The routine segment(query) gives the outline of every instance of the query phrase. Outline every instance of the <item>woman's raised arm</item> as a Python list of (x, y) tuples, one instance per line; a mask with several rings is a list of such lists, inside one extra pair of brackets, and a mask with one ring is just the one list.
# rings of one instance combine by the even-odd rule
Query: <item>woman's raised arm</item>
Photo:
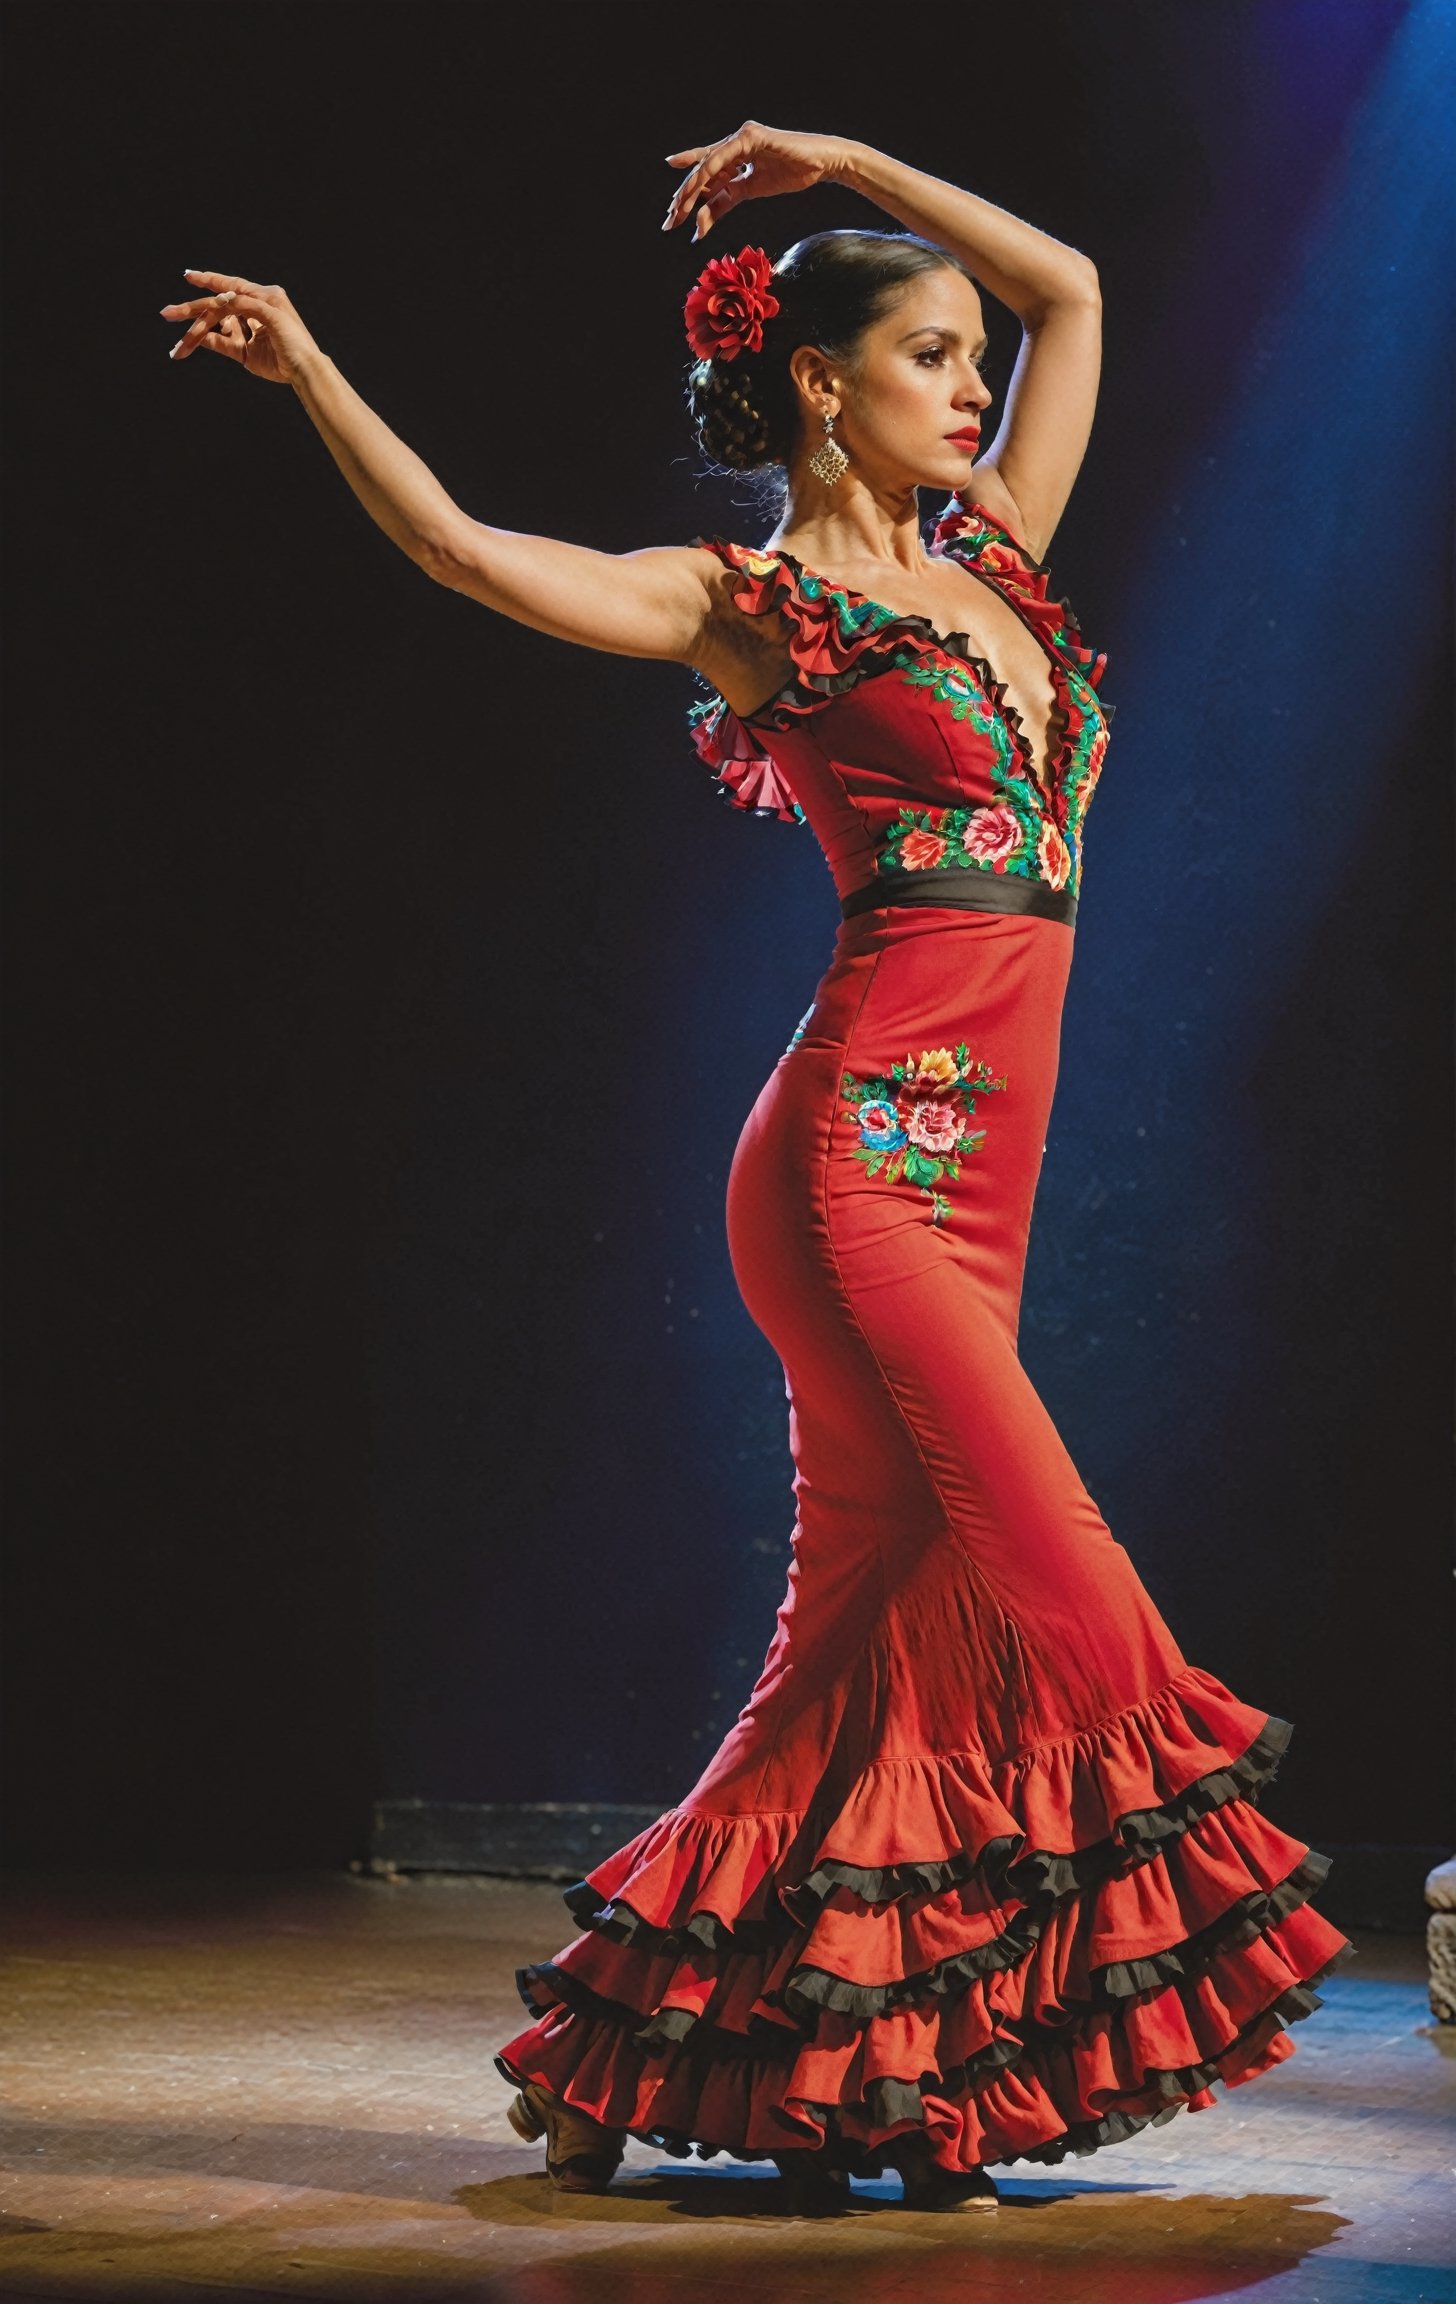
[(997, 517), (1008, 511), (1018, 534), (1037, 557), (1044, 556), (1083, 462), (1093, 421), (1101, 370), (1101, 294), (1097, 268), (1088, 256), (981, 197), (847, 139), (792, 133), (749, 120), (732, 136), (669, 156), (671, 164), (689, 168), (669, 205), (663, 228), (672, 229), (693, 217), (695, 240), (747, 200), (833, 181), (873, 201), (910, 231), (951, 252), (1022, 321), (1023, 335), (996, 438), (976, 461), (972, 484)]
[(282, 287), (191, 269), (186, 276), (207, 293), (161, 309), (164, 318), (188, 322), (171, 355), (183, 359), (200, 348), (219, 353), (264, 380), (291, 385), (360, 502), (392, 541), (433, 579), (529, 626), (602, 651), (700, 665), (715, 653), (708, 629), (723, 570), (707, 553), (690, 546), (670, 546), (612, 555), (551, 538), (491, 528), (467, 516), (426, 465), (365, 402), (316, 343)]

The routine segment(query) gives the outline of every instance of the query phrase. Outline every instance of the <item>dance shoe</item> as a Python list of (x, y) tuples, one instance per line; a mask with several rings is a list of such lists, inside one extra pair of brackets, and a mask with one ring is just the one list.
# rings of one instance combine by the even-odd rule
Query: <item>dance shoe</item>
[(604, 2126), (586, 2114), (552, 2096), (536, 2083), (527, 2083), (507, 2109), (507, 2117), (515, 2132), (528, 2142), (547, 2136), (546, 2170), (556, 2190), (585, 2193), (606, 2191), (623, 2158), (626, 2132)]
[(996, 2209), (999, 2197), (994, 2181), (984, 2166), (965, 2171), (945, 2169), (933, 2160), (927, 2138), (917, 2130), (897, 2139), (885, 2156), (888, 2163), (896, 2168), (902, 2177), (903, 2206), (911, 2210), (956, 2213), (984, 2212)]
[(784, 2213), (791, 2216), (825, 2216), (845, 2213), (853, 2202), (847, 2170), (827, 2165), (821, 2152), (809, 2147), (772, 2154), (781, 2179), (780, 2202)]

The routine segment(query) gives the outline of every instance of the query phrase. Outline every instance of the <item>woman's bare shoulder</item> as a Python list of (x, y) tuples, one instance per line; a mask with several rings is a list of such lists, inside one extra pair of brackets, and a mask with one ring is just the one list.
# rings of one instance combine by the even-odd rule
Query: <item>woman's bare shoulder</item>
[(759, 587), (745, 583), (746, 570), (760, 557), (757, 547), (745, 548), (713, 540), (692, 547), (703, 563), (707, 610), (693, 666), (739, 711), (756, 708), (781, 683), (790, 651), (783, 616), (764, 613), (761, 599), (748, 600), (745, 590), (757, 594)]

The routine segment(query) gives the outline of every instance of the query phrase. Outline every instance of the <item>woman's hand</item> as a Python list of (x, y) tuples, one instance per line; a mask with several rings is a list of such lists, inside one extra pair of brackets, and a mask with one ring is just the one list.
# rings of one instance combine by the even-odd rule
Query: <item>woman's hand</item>
[(693, 241), (697, 241), (723, 216), (746, 199), (803, 191), (822, 181), (845, 178), (853, 148), (846, 139), (780, 130), (749, 120), (733, 135), (709, 146), (688, 149), (668, 157), (668, 164), (690, 170), (671, 200), (662, 228), (670, 231), (696, 209)]
[(281, 286), (263, 286), (238, 276), (188, 269), (184, 276), (211, 293), (160, 308), (162, 318), (188, 322), (185, 332), (170, 348), (173, 359), (184, 359), (200, 348), (220, 353), (266, 381), (292, 383), (305, 359), (319, 349)]

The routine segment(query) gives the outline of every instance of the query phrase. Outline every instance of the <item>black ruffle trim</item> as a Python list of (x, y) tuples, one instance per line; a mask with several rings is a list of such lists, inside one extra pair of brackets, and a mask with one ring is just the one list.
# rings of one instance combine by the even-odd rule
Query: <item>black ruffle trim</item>
[[(1179, 1945), (1133, 1961), (1111, 1963), (1090, 1973), (1091, 1998), (1078, 2006), (1101, 2007), (1120, 2004), (1203, 1974), (1219, 1953), (1251, 1942), (1306, 1902), (1326, 1880), (1332, 1859), (1312, 1849), (1296, 1869), (1273, 1889), (1250, 1891), (1209, 1925)], [(1047, 1914), (1023, 1913), (998, 1938), (947, 1959), (920, 1974), (879, 1986), (857, 1985), (818, 1968), (796, 1968), (786, 1982), (782, 2001), (789, 2011), (807, 2013), (820, 2007), (864, 2021), (933, 1997), (957, 1997), (979, 1976), (1016, 1964), (1042, 1936)]]
[(1235, 2048), (1266, 2045), (1277, 2031), (1314, 2013), (1324, 2004), (1314, 1987), (1324, 1980), (1354, 1952), (1354, 1946), (1346, 1945), (1307, 1981), (1289, 1987), (1241, 2032), (1219, 2058), (1177, 2070), (1147, 2075), (1169, 2101), (1152, 2113), (1137, 2116), (1113, 2111), (1099, 2121), (1075, 2125), (1062, 2136), (1014, 2157), (1054, 2166), (1070, 2154), (1086, 2156), (1109, 2144), (1123, 2141), (1150, 2125), (1162, 2125), (1184, 2108), (1188, 2096), (1220, 2079), (1220, 2065)]
[[(1066, 631), (1071, 635), (1068, 647), (1098, 698), (1099, 709), (1109, 728), (1117, 707), (1102, 700), (1099, 687), (1106, 663), (1106, 652), (1088, 644), (1070, 598), (1055, 595), (1055, 603)], [(947, 525), (944, 521), (937, 526), (934, 551), (951, 558), (994, 589), (1003, 590), (999, 578), (976, 565), (977, 545), (956, 534), (945, 536), (940, 531)], [(1048, 562), (1034, 559), (1028, 548), (998, 523), (990, 522), (992, 532), (1028, 563), (1034, 574), (1047, 577), (1049, 588), (1053, 576)], [(1048, 605), (1054, 597), (1049, 590), (1042, 599)], [(1053, 649), (1061, 645), (1053, 640)]]
[[(563, 2002), (581, 2015), (622, 2028), (649, 2053), (678, 2049), (707, 2064), (722, 2058), (793, 2059), (826, 2011), (864, 2021), (915, 2001), (962, 1994), (977, 1977), (1017, 1963), (1035, 1945), (1055, 1904), (1157, 1855), (1165, 1843), (1232, 1799), (1254, 1799), (1275, 1774), (1291, 1739), (1292, 1724), (1272, 1716), (1240, 1758), (1198, 1780), (1160, 1809), (1128, 1812), (1104, 1841), (1067, 1853), (1039, 1850), (1016, 1854), (1017, 1842), (1004, 1837), (979, 1851), (894, 1867), (858, 1868), (834, 1862), (817, 1867), (798, 1888), (781, 1896), (782, 1914), (730, 1930), (714, 1913), (697, 1913), (673, 1931), (656, 1928), (619, 1899), (602, 1906), (587, 1880), (564, 1890), (564, 1901), (581, 1925), (656, 1954), (698, 1944), (727, 1955), (772, 1948), (814, 1915), (834, 1888), (846, 1887), (870, 1904), (941, 1891), (983, 1870), (998, 1900), (1026, 1899), (1026, 1906), (998, 1937), (911, 1978), (865, 1987), (816, 1969), (794, 1969), (778, 1999), (786, 2020), (753, 2019), (747, 2032), (730, 2032), (682, 2008), (659, 2009), (644, 2021), (641, 2011), (598, 1994), (551, 1961), (515, 1971), (522, 2002), (534, 2017)], [(1221, 1952), (1251, 1943), (1308, 1900), (1327, 1878), (1331, 1859), (1312, 1848), (1283, 1883), (1244, 1896), (1195, 1936), (1142, 1959), (1107, 1964), (1090, 1976), (1091, 1998), (1076, 2005), (1077, 2015), (1121, 2004), (1203, 1975)], [(943, 2075), (876, 2081), (857, 2108), (875, 2128), (923, 2120), (922, 2081), (943, 2091), (976, 2090), (1039, 2044), (1066, 2040), (1066, 2026), (1010, 2025), (971, 2060)], [(1170, 2118), (1218, 2073), (1214, 2062), (1150, 2077), (1169, 2101), (1137, 2117), (1116, 2112), (1017, 2157), (1054, 2164), (1069, 2153), (1087, 2154)], [(1311, 1987), (1352, 1952), (1348, 1945), (1308, 1983), (1290, 1987), (1256, 2023), (1271, 2032), (1321, 2005)], [(860, 2173), (875, 2173), (875, 2156), (839, 2132), (835, 2107), (812, 2107), (827, 2125), (826, 2159)], [(674, 2155), (764, 2161), (771, 2153), (711, 2145), (656, 2128), (642, 2139)], [(503, 2077), (518, 2078), (497, 2058)]]
[(1216, 1957), (1251, 1944), (1307, 1902), (1323, 1885), (1331, 1868), (1332, 1858), (1312, 1848), (1294, 1871), (1273, 1889), (1250, 1891), (1213, 1922), (1180, 1945), (1143, 1958), (1109, 1964), (1094, 1972), (1103, 2005), (1122, 2003), (1165, 1989), (1170, 1983), (1189, 1982), (1205, 1974)]
[(1014, 1839), (989, 1842), (979, 1852), (891, 1867), (859, 1868), (833, 1859), (817, 1867), (781, 1900), (801, 1920), (811, 1918), (833, 1888), (845, 1885), (873, 1905), (914, 1893), (943, 1891), (979, 1873), (985, 1876), (996, 1900), (1040, 1904), (1055, 1902), (1156, 1857), (1164, 1841), (1182, 1835), (1194, 1821), (1235, 1799), (1252, 1799), (1274, 1779), (1292, 1738), (1293, 1724), (1271, 1715), (1257, 1738), (1237, 1760), (1196, 1780), (1162, 1807), (1124, 1814), (1107, 1839), (1067, 1854), (1035, 1849), (1018, 1855)]
[(777, 2053), (798, 2054), (807, 2035), (798, 2023), (753, 2019), (747, 2032), (737, 2032), (718, 2027), (685, 2008), (661, 2008), (645, 2019), (641, 2011), (601, 1994), (551, 1960), (521, 1966), (515, 1972), (516, 1988), (527, 2011), (536, 2018), (562, 2003), (591, 2020), (604, 2021), (631, 2033), (634, 2043), (653, 2052), (687, 2044), (708, 2061), (721, 2058), (764, 2057)]
[(563, 1890), (563, 1902), (581, 1927), (656, 1954), (676, 1952), (695, 1942), (724, 1955), (772, 1948), (813, 1920), (832, 1890), (845, 1886), (871, 1906), (900, 1901), (915, 1894), (938, 1894), (981, 1873), (997, 1903), (1016, 1901), (1027, 1907), (1000, 1937), (957, 1959), (977, 1961), (980, 1971), (1012, 1965), (1037, 1940), (1045, 1913), (1056, 1903), (1157, 1856), (1165, 1841), (1182, 1835), (1196, 1820), (1235, 1799), (1253, 1800), (1274, 1778), (1292, 1737), (1292, 1724), (1271, 1715), (1257, 1738), (1236, 1761), (1197, 1780), (1161, 1808), (1127, 1813), (1107, 1839), (1071, 1853), (1036, 1850), (1016, 1855), (1017, 1842), (1009, 1837), (990, 1842), (977, 1852), (889, 1867), (863, 1868), (832, 1860), (815, 1868), (802, 1883), (779, 1893), (784, 1915), (731, 1928), (716, 1914), (698, 1911), (674, 1929), (660, 1929), (619, 1898), (604, 1903), (586, 1879)]
[(788, 1915), (755, 1922), (741, 1922), (731, 1931), (718, 1915), (706, 1911), (694, 1913), (677, 1928), (662, 1929), (649, 1922), (632, 1907), (617, 1899), (603, 1904), (599, 1894), (585, 1879), (563, 1891), (563, 1900), (579, 1926), (618, 1942), (657, 1954), (687, 1949), (691, 1943), (698, 1943), (716, 1953), (729, 1954), (773, 1948), (792, 1934), (797, 1923)]
[[(945, 653), (972, 666), (989, 694), (999, 686), (988, 662), (972, 652), (965, 632), (941, 633), (925, 615), (895, 612), (867, 626), (862, 639), (856, 634), (857, 652), (852, 662), (836, 673), (812, 671), (793, 661), (786, 684), (752, 713), (738, 716), (744, 728), (792, 729), (798, 719), (821, 703), (848, 691), (861, 681), (893, 667), (897, 654), (909, 642), (929, 653)], [(795, 556), (780, 550), (773, 555), (781, 567), (770, 580), (770, 607), (781, 612), (785, 600), (816, 599), (804, 589), (807, 570)], [(827, 593), (848, 596), (848, 589), (815, 577)], [(858, 593), (869, 607), (881, 605)]]
[[(1020, 2160), (1043, 2165), (1057, 2165), (1069, 2155), (1086, 2156), (1110, 2144), (1123, 2141), (1151, 2126), (1164, 2124), (1185, 2108), (1188, 2098), (1221, 2079), (1221, 2066), (1237, 2049), (1264, 2047), (1279, 2030), (1314, 2013), (1324, 2004), (1314, 1987), (1352, 1954), (1354, 1948), (1347, 1945), (1309, 1979), (1286, 1988), (1271, 2005), (1244, 2027), (1218, 2056), (1190, 2066), (1147, 2073), (1140, 2095), (1153, 2087), (1161, 2100), (1154, 2110), (1135, 2114), (1113, 2110), (1101, 2119), (1073, 2125), (1060, 2136), (985, 2165), (1011, 2165)], [(846, 2107), (806, 2102), (804, 2108), (814, 2114), (841, 2145), (857, 2151), (851, 2140), (843, 2138), (839, 2127)], [(924, 2110), (922, 2084), (895, 2083), (910, 2108), (898, 2116), (923, 2126)], [(858, 2173), (879, 2173), (887, 2147), (859, 2148), (852, 2164)], [(940, 2096), (960, 2094), (963, 2075), (956, 2073), (934, 2078), (932, 2093)], [(876, 2087), (871, 2086), (861, 2107), (874, 2125), (882, 2125), (875, 2107)]]
[[(1018, 1963), (1040, 1938), (1047, 1916), (1023, 1913), (999, 1936), (917, 1974), (882, 1985), (859, 1985), (815, 1967), (794, 1969), (776, 2002), (795, 2023), (784, 2025), (761, 2019), (746, 2034), (721, 2030), (685, 2007), (661, 2009), (644, 2020), (641, 2011), (603, 1997), (551, 1961), (516, 1970), (517, 1991), (533, 2016), (562, 1999), (581, 2012), (631, 2030), (635, 2043), (650, 2050), (676, 2046), (694, 2035), (717, 2054), (758, 2055), (783, 2047), (794, 2051), (813, 2034), (821, 2011), (848, 2016), (861, 2024), (933, 1998), (958, 1999), (978, 1978)], [(1089, 1998), (1067, 2005), (1079, 2013), (1121, 2005), (1204, 1975), (1221, 1954), (1253, 1942), (1308, 1901), (1327, 1879), (1332, 1859), (1312, 1849), (1290, 1875), (1271, 1889), (1249, 1891), (1193, 1937), (1150, 1956), (1106, 1965), (1089, 1973)], [(1020, 2050), (997, 2041), (946, 2080), (968, 2080), (1011, 2060)], [(1014, 2027), (1027, 2038), (1037, 2027)], [(545, 1986), (544, 2003), (533, 1987)]]
[[(736, 715), (742, 728), (790, 730), (805, 713), (891, 667), (907, 643), (932, 654), (941, 653), (971, 666), (993, 705), (1012, 725), (1023, 760), (1030, 763), (1030, 745), (1019, 715), (988, 660), (973, 651), (966, 631), (942, 632), (928, 617), (912, 612), (887, 611), (851, 637), (840, 633), (840, 645), (856, 647), (855, 658), (837, 673), (813, 671), (793, 661), (786, 683), (752, 712)], [(884, 604), (812, 572), (792, 554), (779, 548), (771, 555), (778, 564), (771, 576), (753, 579), (768, 586), (769, 609), (782, 613), (787, 602), (816, 604), (826, 595), (854, 598), (873, 610)], [(1056, 603), (1068, 634), (1067, 650), (1097, 696), (1097, 708), (1109, 729), (1117, 706), (1103, 702), (1099, 690), (1099, 653), (1086, 644), (1069, 600)], [(1070, 714), (1058, 691), (1048, 726), (1045, 757), (1060, 761)], [(994, 577), (975, 567), (971, 548), (944, 552), (1004, 600), (1008, 595)], [(1065, 654), (1059, 642), (1044, 643), (1044, 653), (1065, 673)], [(715, 540), (696, 537), (695, 545), (715, 550)], [(806, 590), (806, 578), (823, 588), (818, 594)], [(1036, 638), (1036, 628), (1007, 600)]]
[[(1214, 2058), (1194, 2065), (1146, 2074), (1144, 2091), (1152, 2085), (1164, 2101), (1153, 2111), (1136, 2114), (1114, 2111), (1097, 2121), (1075, 2124), (1053, 2139), (984, 2165), (1008, 2166), (1020, 2161), (1055, 2166), (1071, 2154), (1082, 2157), (1173, 2119), (1192, 2095), (1221, 2079), (1220, 2065), (1239, 2047), (1263, 2047), (1279, 2030), (1310, 2015), (1324, 2004), (1314, 1988), (1354, 1955), (1356, 1947), (1347, 1943), (1307, 1981), (1288, 1987)], [(982, 2055), (948, 2076), (924, 2075), (921, 2083), (886, 2078), (872, 2083), (861, 2100), (850, 2106), (805, 2102), (825, 2130), (823, 2161), (866, 2177), (882, 2173), (892, 2139), (871, 2148), (842, 2133), (845, 2112), (861, 2113), (872, 2127), (924, 2125), (924, 2081), (932, 2082), (936, 2095), (970, 2091), (1021, 2057), (1030, 2041), (994, 2041)], [(769, 2150), (706, 2143), (678, 2129), (653, 2126), (630, 2133), (673, 2157), (761, 2162), (774, 2157)], [(511, 2085), (522, 2085), (521, 2075), (497, 2054), (494, 2067)], [(598, 2001), (599, 2012), (612, 2004)]]
[[(1056, 604), (1069, 637), (1065, 646), (1097, 698), (1097, 710), (1109, 734), (1118, 706), (1101, 698), (1100, 681), (1106, 655), (1091, 648), (1082, 637), (1080, 625), (1069, 600), (1062, 596)], [(1053, 681), (1054, 700), (1042, 749), (1042, 770), (1059, 771), (1073, 707), (1062, 695), (1066, 666), (1062, 644), (1053, 639), (1044, 644), (1044, 651), (1063, 677)], [(986, 660), (968, 655), (966, 659), (974, 664), (998, 712), (1009, 725), (1029, 782), (1046, 787), (1034, 768), (1031, 742), (1018, 708), (1011, 702), (1004, 683), (998, 680)], [(953, 539), (938, 550), (1002, 599), (1008, 599), (1008, 589), (978, 564), (975, 548)], [(1031, 563), (1038, 573), (1050, 573), (1042, 563)], [(1007, 536), (1014, 550), (1024, 550)], [(1084, 720), (1088, 715), (1076, 704)], [(1016, 609), (1014, 598), (1007, 601)]]

